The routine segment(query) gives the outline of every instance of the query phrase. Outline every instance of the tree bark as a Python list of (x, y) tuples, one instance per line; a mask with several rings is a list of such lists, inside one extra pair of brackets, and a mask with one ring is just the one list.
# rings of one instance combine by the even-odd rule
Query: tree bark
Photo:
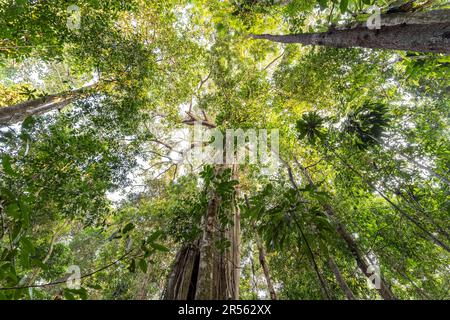
[[(232, 254), (231, 252), (233, 262), (231, 266), (233, 273), (234, 296), (237, 300), (239, 297), (239, 288), (240, 280), (239, 282), (241, 272), (240, 267), (240, 258), (241, 236), (241, 226), (240, 209), (237, 203), (237, 199), (239, 196), (240, 189), (238, 184), (235, 189), (232, 201), (233, 227), (231, 228), (232, 232)], [(237, 181), (239, 180), (238, 165), (233, 163), (232, 170), (232, 179)]]
[[(407, 13), (403, 12), (383, 14), (380, 15), (380, 24), (381, 28), (386, 27), (405, 24), (410, 25), (428, 25), (433, 24), (448, 23), (450, 19), (449, 18), (450, 10), (446, 9), (440, 10), (425, 11), (409, 12)], [(346, 30), (355, 28), (360, 27), (366, 27), (366, 22), (358, 22), (354, 24), (336, 28), (338, 30)]]
[[(231, 201), (231, 205), (227, 202), (228, 207), (224, 208), (222, 198), (212, 186), (208, 194), (209, 199), (202, 224), (203, 232), (202, 236), (190, 255), (186, 251), (184, 246), (177, 255), (172, 272), (169, 278), (164, 297), (168, 299), (184, 299), (207, 300), (226, 300), (231, 299), (235, 300), (239, 298), (240, 262), (240, 211), (236, 201), (240, 187), (235, 186)], [(219, 220), (219, 210), (224, 210), (224, 212), (232, 223), (223, 226)], [(230, 166), (226, 164), (215, 165), (214, 175), (217, 176)], [(232, 165), (232, 176), (233, 180), (239, 180), (238, 165)], [(217, 247), (216, 242), (229, 240), (230, 246), (222, 250)], [(216, 128), (215, 124), (209, 122), (208, 118), (204, 112), (204, 121), (202, 125), (208, 128)], [(189, 111), (188, 114), (191, 120), (197, 121), (198, 117)], [(185, 288), (189, 282), (189, 290), (178, 288)], [(228, 159), (224, 153), (223, 160)], [(186, 255), (188, 263), (184, 262)], [(180, 278), (186, 280), (180, 282)], [(176, 285), (180, 283), (184, 285)]]
[(195, 298), (197, 300), (210, 300), (215, 298), (214, 292), (216, 287), (214, 283), (215, 265), (215, 261), (216, 251), (214, 247), (215, 233), (215, 227), (217, 224), (217, 219), (219, 208), (219, 197), (215, 192), (211, 192), (204, 223), (203, 234), (200, 246), (200, 259), (196, 293)]
[(24, 120), (28, 116), (33, 115), (37, 115), (54, 110), (60, 109), (66, 106), (76, 100), (86, 96), (90, 89), (94, 88), (98, 84), (95, 84), (75, 90), (47, 96), (23, 102), (12, 106), (0, 107), (0, 125), (13, 124)]
[(341, 289), (345, 294), (348, 300), (355, 300), (355, 297), (353, 293), (347, 284), (340, 271), (339, 268), (332, 257), (330, 256), (328, 260), (328, 263)]
[(178, 252), (166, 285), (165, 292), (162, 298), (169, 300), (190, 300), (194, 299), (196, 293), (196, 289), (198, 266), (198, 262), (200, 253), (199, 248), (199, 240), (191, 244), (185, 244)]
[(268, 264), (266, 260), (266, 253), (261, 240), (258, 234), (259, 233), (256, 233), (255, 238), (256, 238), (256, 242), (259, 254), (259, 261), (263, 269), (264, 274), (267, 285), (267, 286), (271, 300), (277, 300), (277, 297), (276, 292), (274, 288), (270, 274), (270, 269)]
[(253, 256), (253, 252), (250, 245), (250, 256), (251, 274), (252, 278), (251, 281), (253, 297), (254, 301), (255, 300), (258, 298), (258, 283), (256, 277), (256, 273), (255, 264)]
[[(262, 34), (249, 36), (255, 39), (262, 39), (284, 43), (299, 43), (305, 45), (319, 45), (340, 48), (346, 48), (357, 47), (381, 49), (406, 50), (420, 52), (445, 53), (450, 53), (450, 10), (439, 10), (439, 12), (433, 12), (434, 16), (434, 20), (444, 21), (445, 22), (421, 24), (411, 24), (405, 23), (383, 26), (378, 30), (371, 30), (363, 26), (358, 26), (354, 28), (342, 30), (332, 30), (322, 33), (312, 33), (281, 35)], [(402, 16), (396, 13), (396, 22), (408, 21), (408, 15)]]
[[(219, 223), (219, 209), (223, 199), (211, 188), (209, 195), (209, 200), (203, 222), (203, 233), (201, 239), (190, 245), (184, 245), (177, 254), (166, 287), (164, 298), (171, 300), (218, 300), (239, 299), (240, 262), (240, 213), (234, 199), (232, 203), (232, 208), (227, 208), (234, 224), (225, 226)], [(232, 244), (227, 248), (221, 251), (216, 245), (219, 240), (227, 240)], [(215, 174), (222, 172), (224, 166), (217, 166)], [(233, 173), (235, 179), (238, 173)]]

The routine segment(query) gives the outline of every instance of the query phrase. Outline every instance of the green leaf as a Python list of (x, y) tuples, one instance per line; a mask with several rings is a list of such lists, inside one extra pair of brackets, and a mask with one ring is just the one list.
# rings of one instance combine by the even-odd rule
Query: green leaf
[(142, 272), (146, 273), (148, 268), (147, 262), (143, 259), (140, 259), (138, 263), (139, 268), (143, 271)]
[(92, 289), (96, 290), (100, 290), (103, 288), (98, 284), (87, 284), (86, 286)]
[(155, 249), (159, 251), (166, 252), (171, 251), (168, 248), (160, 244), (154, 243), (149, 244)]
[(20, 218), (20, 209), (17, 203), (13, 203), (6, 206), (6, 207), (5, 211), (7, 215), (13, 218), (18, 219)]
[(135, 228), (134, 224), (133, 223), (129, 223), (122, 229), (122, 233), (125, 234), (129, 232), (130, 231)]
[(64, 298), (67, 300), (76, 300), (76, 297), (67, 289), (65, 289), (64, 292)]
[(28, 228), (30, 224), (30, 217), (29, 212), (30, 214), (30, 209), (27, 201), (25, 197), (21, 196), (19, 199), (19, 204), (22, 222), (23, 222), (24, 228)]
[(86, 289), (85, 288), (81, 288), (76, 291), (79, 296), (82, 300), (87, 300), (88, 298), (88, 293)]
[(23, 250), (28, 253), (33, 254), (35, 253), (35, 249), (32, 243), (28, 238), (24, 237), (20, 239), (20, 243), (22, 244), (22, 250)]
[(6, 174), (11, 176), (15, 176), (16, 174), (12, 168), (11, 163), (11, 158), (9, 155), (5, 154), (2, 157), (2, 165), (3, 169)]
[(28, 130), (32, 128), (36, 121), (35, 120), (33, 116), (27, 116), (23, 122), (22, 123), (22, 129)]
[(64, 291), (64, 297), (68, 300), (74, 300), (78, 299), (75, 297), (77, 296), (82, 300), (87, 300), (88, 298), (88, 293), (86, 289), (85, 288), (75, 289), (71, 289), (65, 288)]
[(341, 0), (340, 5), (340, 7), (341, 13), (345, 13), (348, 7), (349, 0)]
[(30, 268), (30, 256), (29, 251), (22, 251), (19, 258), (20, 260), (20, 262), (23, 268), (27, 269)]
[(130, 264), (128, 268), (129, 271), (133, 273), (134, 273), (136, 268), (136, 264), (135, 259), (132, 259)]
[(163, 233), (161, 230), (158, 230), (154, 232), (147, 238), (146, 242), (148, 243), (151, 243), (158, 239)]
[(323, 9), (327, 7), (328, 0), (318, 0), (318, 2), (321, 8)]

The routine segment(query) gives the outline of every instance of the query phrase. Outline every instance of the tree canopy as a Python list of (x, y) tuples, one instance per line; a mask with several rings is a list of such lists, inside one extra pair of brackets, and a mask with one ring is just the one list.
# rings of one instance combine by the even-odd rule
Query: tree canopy
[[(13, 299), (450, 299), (450, 123), (449, 92), (450, 58), (450, 7), (446, 1), (307, 0), (175, 0), (41, 1), (13, 0), (0, 3), (0, 300)], [(215, 141), (191, 141), (197, 128), (210, 132), (277, 130), (278, 148), (270, 164), (253, 163), (248, 156), (242, 163), (212, 163), (191, 161), (193, 152)], [(380, 29), (368, 29), (365, 22), (379, 11)], [(235, 144), (236, 137), (225, 137), (226, 142)]]

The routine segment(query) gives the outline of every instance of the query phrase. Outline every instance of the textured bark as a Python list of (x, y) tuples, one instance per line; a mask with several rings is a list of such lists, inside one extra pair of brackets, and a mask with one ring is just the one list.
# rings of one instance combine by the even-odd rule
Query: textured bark
[(197, 282), (197, 288), (195, 298), (197, 300), (207, 300), (214, 299), (214, 293), (215, 289), (214, 282), (215, 261), (216, 251), (214, 247), (215, 233), (215, 226), (217, 223), (217, 218), (219, 207), (219, 198), (217, 194), (211, 192), (204, 223), (204, 227), (202, 239), (200, 245), (200, 257), (199, 270)]
[[(241, 224), (240, 209), (238, 204), (236, 200), (239, 195), (240, 190), (238, 185), (235, 188), (235, 192), (232, 203), (233, 207), (233, 236), (232, 240), (233, 252), (232, 251), (233, 263), (232, 267), (233, 273), (234, 294), (235, 300), (239, 298), (239, 282), (241, 272), (240, 265), (241, 230)], [(232, 170), (232, 178), (237, 181), (239, 180), (238, 165), (234, 164)]]
[[(229, 210), (233, 224), (226, 226), (219, 225), (218, 217), (221, 200), (219, 196), (213, 189), (209, 194), (209, 201), (203, 223), (203, 231), (202, 238), (190, 245), (184, 245), (177, 254), (172, 270), (167, 282), (164, 298), (180, 300), (192, 299), (199, 300), (216, 300), (239, 299), (240, 261), (240, 213), (234, 199)], [(216, 242), (220, 240), (230, 240), (231, 246), (222, 251), (217, 248)], [(224, 166), (216, 166), (216, 175), (223, 171)], [(237, 170), (233, 170), (233, 177), (237, 180)]]
[[(207, 299), (229, 300), (230, 299), (237, 300), (239, 296), (240, 266), (240, 211), (236, 204), (236, 199), (238, 191), (238, 187), (236, 187), (231, 203), (231, 207), (222, 209), (226, 211), (233, 224), (224, 226), (217, 223), (214, 229), (216, 239), (227, 240), (230, 242), (230, 246), (228, 247), (221, 253), (214, 245), (213, 249), (214, 271), (214, 287), (213, 295)], [(232, 168), (232, 178), (238, 180), (237, 166), (233, 165)], [(219, 170), (222, 170), (229, 167), (225, 166)]]
[[(434, 21), (438, 20), (443, 22), (437, 23), (417, 24), (410, 24), (404, 23), (385, 26), (378, 30), (371, 30), (363, 26), (358, 26), (354, 28), (342, 30), (332, 30), (322, 33), (308, 33), (302, 34), (280, 35), (263, 34), (250, 36), (255, 39), (264, 39), (277, 42), (286, 43), (298, 43), (306, 45), (320, 45), (341, 48), (357, 47), (383, 49), (406, 50), (419, 52), (450, 53), (450, 10), (439, 10), (439, 12), (428, 13), (431, 17), (432, 13)], [(411, 16), (396, 14), (394, 19), (386, 19), (386, 21), (396, 22), (407, 21)]]
[(166, 285), (165, 293), (163, 298), (169, 300), (190, 300), (194, 298), (196, 293), (196, 289), (198, 266), (198, 262), (200, 253), (199, 248), (199, 241), (196, 241), (192, 244), (185, 244), (178, 252)]
[(270, 274), (270, 269), (268, 264), (266, 260), (266, 253), (264, 247), (260, 238), (258, 234), (256, 232), (255, 239), (256, 237), (256, 242), (259, 254), (259, 261), (263, 269), (264, 274), (267, 285), (267, 286), (271, 300), (277, 300), (277, 297), (276, 292), (273, 286), (272, 280)]
[(91, 85), (75, 90), (47, 96), (31, 100), (10, 106), (0, 107), (0, 124), (13, 124), (24, 120), (28, 116), (42, 114), (53, 110), (57, 110), (63, 108), (77, 99), (85, 97), (89, 90), (95, 87), (97, 85)]
[[(334, 222), (337, 233), (338, 233), (347, 245), (348, 248), (354, 257), (356, 261), (357, 265), (363, 274), (369, 279), (373, 274), (368, 271), (369, 265), (364, 257), (364, 254), (360, 250), (356, 242), (350, 234), (337, 218), (333, 209), (329, 204), (323, 204), (323, 208), (330, 220)], [(381, 297), (386, 300), (394, 300), (396, 299), (385, 279), (380, 275), (380, 288), (377, 290)], [(317, 188), (315, 184), (307, 169), (301, 165), (297, 160), (296, 162), (298, 166), (299, 166), (308, 182), (313, 188)]]
[(351, 290), (348, 286), (339, 269), (339, 268), (332, 257), (330, 256), (328, 260), (328, 263), (341, 289), (345, 294), (348, 300), (355, 300), (355, 296)]
[[(450, 10), (446, 9), (441, 10), (425, 11), (412, 12), (408, 13), (403, 12), (384, 14), (380, 15), (380, 24), (381, 28), (386, 27), (405, 24), (412, 25), (428, 25), (433, 24), (448, 23), (449, 21)], [(366, 22), (361, 23), (356, 23), (352, 25), (346, 26), (339, 28), (335, 28), (338, 30), (346, 30), (355, 28), (360, 27), (366, 27)]]

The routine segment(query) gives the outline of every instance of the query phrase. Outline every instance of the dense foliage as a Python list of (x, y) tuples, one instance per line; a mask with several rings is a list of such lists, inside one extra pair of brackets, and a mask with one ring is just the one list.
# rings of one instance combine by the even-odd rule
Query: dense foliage
[[(448, 55), (372, 49), (287, 45), (250, 39), (248, 34), (321, 32), (339, 25), (366, 19), (371, 5), (376, 4), (385, 12), (394, 8), (390, 1), (374, 0), (253, 0), (75, 1), (81, 13), (80, 30), (66, 27), (71, 1), (39, 1), (13, 0), (0, 2), (0, 108), (57, 95), (64, 99), (69, 91), (92, 86), (65, 106), (27, 117), (22, 121), (0, 125), (0, 299), (158, 299), (163, 297), (172, 264), (180, 247), (201, 237), (203, 220), (212, 192), (221, 198), (218, 217), (223, 225), (233, 224), (227, 213), (231, 207), (240, 209), (241, 220), (240, 299), (270, 299), (261, 259), (261, 248), (279, 299), (348, 299), (334, 267), (356, 299), (380, 299), (379, 292), (368, 285), (366, 277), (338, 226), (344, 226), (368, 264), (377, 265), (389, 290), (398, 299), (450, 299), (450, 124), (449, 91), (450, 59)], [(199, 119), (220, 129), (279, 129), (280, 137), (279, 159), (274, 170), (248, 163), (215, 174), (212, 165), (194, 165), (184, 157), (190, 146), (179, 137), (190, 130), (189, 121)], [(80, 288), (67, 288), (66, 281), (71, 275), (70, 266), (79, 266), (82, 279)], [(420, 10), (446, 8), (445, 1), (436, 1)], [(232, 245), (225, 239), (214, 244), (222, 251)]]

